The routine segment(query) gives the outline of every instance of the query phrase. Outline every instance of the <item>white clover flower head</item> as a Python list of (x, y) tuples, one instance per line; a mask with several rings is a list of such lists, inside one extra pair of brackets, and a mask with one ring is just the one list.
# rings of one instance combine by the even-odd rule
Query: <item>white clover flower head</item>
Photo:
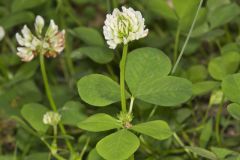
[(17, 42), (18, 42), (21, 47), (17, 47), (17, 54), (21, 59), (23, 61), (28, 62), (32, 60), (37, 53), (37, 48), (41, 45), (41, 41), (36, 37), (32, 34), (28, 27), (25, 25), (21, 31), (22, 33), (22, 35), (21, 36), (18, 32), (16, 35)]
[(0, 27), (0, 41), (4, 38), (5, 34), (4, 28), (1, 26)]
[(116, 49), (117, 45), (123, 43), (123, 44), (127, 44), (131, 41), (137, 40), (141, 38), (146, 37), (148, 33), (148, 29), (145, 29), (145, 23), (144, 25), (145, 20), (142, 16), (142, 14), (138, 11), (136, 11), (131, 8), (122, 7), (122, 12), (118, 9), (114, 9), (113, 13), (111, 14), (107, 14), (104, 27), (103, 28), (103, 33), (107, 42), (107, 43), (111, 49)]
[(19, 45), (21, 46), (16, 49), (18, 50), (17, 54), (22, 60), (27, 62), (30, 61), (36, 56), (41, 53), (45, 55), (43, 56), (50, 57), (55, 57), (63, 51), (65, 42), (65, 30), (59, 31), (57, 26), (53, 20), (50, 21), (50, 24), (44, 36), (43, 32), (44, 24), (45, 24), (44, 20), (41, 16), (37, 16), (35, 20), (35, 25), (34, 23), (35, 28), (36, 36), (31, 32), (29, 28), (25, 25), (22, 30), (22, 36), (18, 33), (16, 34), (16, 38)]
[(59, 113), (51, 111), (50, 111), (46, 113), (45, 113), (43, 117), (43, 123), (47, 125), (50, 125), (55, 126), (59, 123), (61, 119), (61, 115)]

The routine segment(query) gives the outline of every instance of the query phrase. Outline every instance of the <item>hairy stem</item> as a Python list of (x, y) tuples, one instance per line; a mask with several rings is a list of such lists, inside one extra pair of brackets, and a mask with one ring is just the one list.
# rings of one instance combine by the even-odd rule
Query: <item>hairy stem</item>
[(126, 105), (125, 87), (125, 67), (127, 56), (128, 49), (128, 45), (126, 45), (128, 44), (124, 45), (123, 49), (122, 58), (120, 64), (120, 84), (121, 100), (121, 104), (122, 110), (125, 114), (127, 112)]

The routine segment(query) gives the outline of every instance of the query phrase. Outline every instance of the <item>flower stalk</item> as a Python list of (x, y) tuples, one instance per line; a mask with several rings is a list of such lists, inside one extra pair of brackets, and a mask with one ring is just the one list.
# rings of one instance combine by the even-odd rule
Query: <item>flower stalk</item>
[(125, 87), (125, 68), (127, 56), (128, 48), (128, 44), (127, 44), (123, 46), (123, 50), (122, 57), (120, 64), (120, 84), (121, 100), (121, 104), (122, 110), (125, 114), (127, 112), (126, 103)]
[[(51, 107), (53, 111), (57, 112), (57, 108), (55, 102), (53, 98), (52, 93), (50, 89), (47, 75), (45, 65), (44, 58), (44, 54), (40, 54), (39, 58), (40, 60), (40, 66), (43, 79), (46, 93)], [(70, 142), (66, 137), (65, 140), (65, 141), (72, 155), (74, 152), (73, 148)], [(66, 131), (64, 127), (61, 123), (62, 122), (59, 122), (59, 126), (62, 133), (62, 134), (66, 135)]]

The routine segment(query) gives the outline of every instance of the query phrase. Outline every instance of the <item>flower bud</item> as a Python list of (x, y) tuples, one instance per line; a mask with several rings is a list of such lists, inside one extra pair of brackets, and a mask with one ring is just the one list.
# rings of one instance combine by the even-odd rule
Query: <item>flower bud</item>
[(4, 38), (5, 34), (5, 32), (2, 26), (0, 26), (0, 41)]
[(51, 111), (47, 112), (45, 115), (44, 113), (43, 119), (43, 123), (49, 125), (55, 126), (59, 123), (61, 119), (61, 115), (59, 113)]
[(38, 37), (41, 37), (42, 32), (44, 25), (44, 20), (41, 16), (37, 16), (35, 22), (35, 30)]

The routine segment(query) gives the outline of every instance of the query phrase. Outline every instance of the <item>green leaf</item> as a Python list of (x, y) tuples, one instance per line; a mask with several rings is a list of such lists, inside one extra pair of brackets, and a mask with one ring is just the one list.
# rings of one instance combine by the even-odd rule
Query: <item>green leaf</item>
[(103, 160), (105, 159), (102, 159), (100, 155), (98, 154), (96, 149), (94, 149), (96, 148), (92, 149), (88, 155), (87, 160)]
[(177, 17), (173, 9), (170, 8), (166, 0), (146, 0), (148, 1), (144, 1), (142, 2), (146, 5), (146, 9), (147, 8), (154, 13), (160, 16), (162, 16), (170, 20), (175, 20), (176, 22), (177, 18)]
[(73, 59), (81, 59), (82, 57), (82, 55), (84, 55), (88, 57), (94, 61), (100, 64), (105, 64), (111, 62), (113, 60), (114, 54), (112, 50), (101, 47), (83, 47), (81, 48), (80, 48), (73, 52), (73, 54), (71, 55)]
[(86, 44), (95, 46), (99, 46), (103, 47), (104, 45), (104, 41), (102, 35), (96, 30), (92, 28), (84, 27), (79, 27), (74, 29), (73, 30), (73, 35), (77, 37), (86, 43)]
[[(223, 5), (221, 6), (216, 8), (216, 9), (209, 13), (208, 19), (210, 23), (211, 28), (215, 28), (219, 26), (223, 25), (229, 22), (235, 18), (240, 15), (240, 8), (236, 3), (232, 3), (230, 4)], [(217, 3), (219, 3), (218, 1)], [(217, 17), (219, 18), (216, 18)]]
[(192, 66), (188, 69), (187, 74), (188, 79), (192, 81), (192, 82), (196, 82), (205, 80), (207, 78), (208, 74), (207, 70), (204, 65), (194, 65)]
[[(183, 31), (188, 31), (192, 23), (196, 13), (196, 11), (198, 7), (200, 1), (198, 0), (185, 0), (183, 4), (182, 1), (177, 0), (173, 0), (173, 5), (175, 10), (178, 17), (178, 21), (180, 29)], [(197, 17), (196, 22), (196, 26), (200, 25), (204, 23), (207, 15), (207, 9), (205, 8), (201, 8)]]
[(0, 95), (0, 112), (6, 115), (18, 115), (21, 108), (24, 104), (32, 102), (37, 102), (41, 100), (42, 98), (41, 92), (39, 90), (33, 81), (25, 81), (19, 84), (5, 89), (4, 94)]
[(100, 114), (96, 114), (79, 123), (78, 122), (78, 127), (85, 130), (95, 132), (99, 132), (114, 129), (119, 128), (121, 127), (121, 123), (116, 119), (112, 117), (109, 115), (102, 113), (98, 113)]
[(153, 80), (141, 86), (142, 87), (137, 90), (137, 92), (133, 92), (133, 96), (146, 102), (162, 106), (175, 106), (187, 101), (192, 95), (192, 86), (191, 82), (185, 79), (171, 76), (167, 76), (169, 77), (164, 77)]
[(188, 149), (192, 152), (198, 155), (206, 158), (212, 160), (218, 160), (218, 159), (215, 154), (205, 149), (197, 147), (185, 147)]
[(17, 82), (24, 80), (26, 80), (32, 77), (35, 73), (37, 68), (38, 68), (38, 63), (39, 65), (38, 61), (31, 61), (33, 62), (29, 62), (24, 64), (20, 67), (15, 75), (8, 85), (11, 85), (16, 83)]
[(239, 53), (234, 52), (230, 52), (230, 53), (225, 54), (221, 56), (215, 58), (210, 61), (208, 68), (208, 70), (210, 74), (213, 78), (217, 80), (221, 80), (226, 76), (229, 74), (233, 74), (238, 68), (240, 61), (240, 57)]
[(212, 120), (209, 120), (204, 126), (201, 133), (200, 138), (200, 146), (202, 147), (206, 147), (212, 135), (213, 129), (212, 130), (213, 125)]
[(45, 0), (14, 0), (12, 4), (11, 8), (13, 12), (20, 11), (33, 8), (38, 6), (41, 5), (47, 1)]
[(24, 105), (21, 111), (21, 113), (25, 120), (37, 131), (41, 133), (45, 133), (47, 131), (48, 127), (48, 125), (45, 125), (43, 122), (43, 118), (44, 114), (49, 110), (46, 107), (40, 104), (34, 103), (30, 103), (25, 105)]
[(34, 17), (35, 17), (33, 13), (29, 12), (27, 12), (23, 11), (25, 12), (15, 13), (11, 14), (0, 19), (0, 25), (1, 25), (6, 29), (8, 29), (16, 26), (17, 25), (30, 22), (34, 21)]
[(229, 155), (235, 154), (234, 153), (234, 151), (228, 149), (215, 147), (211, 147), (211, 150), (216, 154), (218, 158), (222, 160), (223, 159), (227, 157)]
[(168, 125), (165, 121), (159, 120), (154, 120), (156, 121), (152, 121), (135, 125), (131, 128), (131, 129), (135, 131), (149, 136), (156, 139), (161, 140), (168, 139), (172, 134), (172, 132)]
[(231, 116), (238, 120), (240, 120), (240, 105), (235, 103), (233, 103), (227, 106), (229, 107), (227, 108), (229, 113), (231, 114)]
[(33, 153), (27, 156), (24, 160), (34, 160), (32, 159), (37, 160), (47, 160), (49, 157), (49, 153), (45, 152), (47, 153), (36, 152), (38, 153)]
[(9, 155), (0, 155), (0, 160), (15, 160), (17, 158), (15, 156)]
[(127, 57), (126, 68), (126, 81), (130, 89), (133, 94), (137, 94), (141, 87), (153, 80), (158, 79), (165, 76), (169, 74), (171, 70), (171, 63), (169, 58), (160, 50), (153, 48), (145, 47), (147, 48), (143, 48), (137, 49), (129, 53)]
[(98, 142), (96, 146), (97, 151), (104, 159), (109, 160), (125, 160), (129, 158), (138, 148), (140, 144), (138, 137), (129, 131), (124, 129), (123, 129), (108, 136), (107, 136)]
[(82, 100), (91, 105), (100, 107), (109, 105), (116, 102), (120, 101), (120, 87), (118, 84), (108, 77), (103, 75), (97, 74), (92, 74), (81, 78), (78, 82), (78, 91), (80, 96)]
[(240, 73), (238, 73), (236, 74), (230, 75), (223, 79), (222, 84), (222, 88), (225, 95), (230, 101), (235, 102), (239, 104), (240, 104)]
[(78, 123), (86, 118), (86, 116), (83, 111), (84, 105), (78, 102), (72, 101), (67, 102), (65, 105), (64, 105), (60, 111), (62, 117), (61, 118), (61, 122), (64, 124), (70, 125), (77, 126)]
[(173, 0), (173, 4), (176, 12), (178, 16), (180, 19), (185, 17), (186, 16), (190, 16), (187, 14), (192, 13), (192, 11), (193, 7), (195, 11), (198, 4), (199, 4), (199, 0), (185, 0), (183, 4), (182, 1), (177, 0)]
[(193, 86), (193, 94), (196, 95), (196, 96), (205, 94), (219, 87), (220, 85), (220, 83), (216, 81), (204, 81), (202, 82), (194, 83)]

